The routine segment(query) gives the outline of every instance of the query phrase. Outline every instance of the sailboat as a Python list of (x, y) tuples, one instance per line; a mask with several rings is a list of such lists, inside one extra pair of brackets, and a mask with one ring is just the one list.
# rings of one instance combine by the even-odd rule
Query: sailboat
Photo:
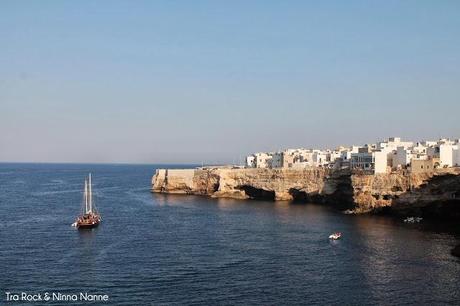
[(87, 229), (97, 227), (101, 221), (101, 217), (96, 208), (93, 202), (92, 194), (92, 190), (91, 173), (89, 173), (88, 177), (85, 181), (84, 194), (84, 199), (83, 203), (82, 214), (78, 216), (76, 220), (72, 225), (79, 229)]

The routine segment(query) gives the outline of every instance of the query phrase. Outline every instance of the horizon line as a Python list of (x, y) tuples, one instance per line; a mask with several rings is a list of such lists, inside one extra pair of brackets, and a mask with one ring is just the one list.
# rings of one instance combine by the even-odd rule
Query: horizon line
[[(63, 162), (57, 161), (0, 161), (0, 164), (60, 164), (91, 165), (99, 165), (103, 164), (110, 165), (191, 165), (195, 166), (196, 165), (200, 167), (201, 163), (190, 163), (185, 162), (181, 163), (175, 163), (161, 162), (157, 163), (143, 162), (79, 162), (67, 161)], [(213, 164), (203, 164), (206, 165), (215, 165)]]

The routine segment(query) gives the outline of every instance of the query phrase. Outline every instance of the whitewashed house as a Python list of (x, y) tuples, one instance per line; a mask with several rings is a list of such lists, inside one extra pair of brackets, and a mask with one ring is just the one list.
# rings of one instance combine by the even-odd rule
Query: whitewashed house
[(257, 168), (270, 168), (271, 166), (271, 161), (272, 157), (270, 154), (262, 152), (258, 153), (255, 153), (256, 165)]
[(358, 149), (358, 153), (352, 153), (351, 155), (350, 164), (351, 169), (371, 170), (375, 169), (374, 168), (374, 155), (370, 147), (369, 146), (365, 146)]
[(351, 154), (350, 165), (351, 169), (372, 170), (374, 169), (374, 154), (371, 152), (360, 152), (358, 153), (353, 153)]
[(415, 143), (408, 141), (402, 141), (400, 137), (392, 137), (387, 140), (373, 144), (367, 144), (361, 147), (356, 146), (346, 147), (339, 147), (334, 150), (302, 149), (287, 149), (282, 152), (272, 152), (268, 153), (264, 152), (257, 153), (247, 156), (246, 161), (246, 167), (269, 168), (290, 168), (303, 169), (311, 167), (333, 167), (337, 169), (343, 169), (347, 168), (367, 170), (374, 170), (375, 173), (387, 173), (392, 169), (405, 168), (411, 165), (412, 160), (416, 161), (416, 165), (417, 171), (425, 171), (425, 167), (432, 165), (437, 167), (441, 166), (445, 167), (460, 166), (460, 140), (441, 139), (437, 142), (433, 141), (423, 141)]
[(359, 149), (359, 146), (352, 146), (350, 147), (345, 149), (341, 151), (341, 156), (342, 160), (347, 161), (351, 159), (351, 154), (354, 153), (358, 153)]
[(256, 159), (255, 155), (250, 155), (246, 157), (246, 167), (251, 168), (255, 168), (256, 166)]
[(460, 167), (460, 144), (456, 146), (458, 147), (457, 148), (453, 150), (453, 163), (452, 161), (453, 166), (458, 167)]
[(388, 166), (388, 150), (384, 149), (380, 151), (375, 151), (371, 153), (373, 153), (374, 161), (374, 172), (377, 173), (387, 173), (392, 168)]
[(395, 168), (403, 168), (409, 165), (411, 160), (412, 154), (412, 153), (411, 149), (406, 148), (402, 146), (398, 147), (397, 147), (396, 151), (394, 151), (392, 158), (392, 167)]
[(312, 165), (316, 167), (323, 166), (327, 164), (328, 163), (327, 158), (327, 153), (323, 151), (319, 150), (313, 150), (312, 159)]
[(458, 146), (454, 145), (450, 142), (448, 143), (443, 143), (439, 145), (439, 157), (441, 166), (453, 167), (454, 163), (454, 151), (458, 150)]
[(457, 152), (459, 145), (453, 143), (453, 142), (442, 139), (437, 145), (427, 148), (427, 153), (428, 157), (433, 158), (439, 158), (440, 165), (443, 167), (451, 167), (457, 163)]

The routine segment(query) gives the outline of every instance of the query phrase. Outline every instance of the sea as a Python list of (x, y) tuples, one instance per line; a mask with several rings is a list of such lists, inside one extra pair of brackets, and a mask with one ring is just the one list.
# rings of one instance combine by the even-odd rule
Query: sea
[[(154, 194), (150, 192), (152, 176), (157, 168), (182, 168), (194, 165), (61, 164), (22, 164), (2, 163), (0, 169), (0, 305), (315, 305), (460, 305), (460, 260), (449, 253), (459, 241), (458, 235), (436, 224), (407, 224), (398, 218), (370, 215), (346, 215), (323, 205), (247, 200), (215, 199), (199, 196)], [(94, 201), (102, 216), (100, 227), (90, 230), (78, 230), (71, 225), (82, 209), (84, 178), (92, 172)], [(327, 236), (336, 231), (342, 232), (342, 239), (332, 242)], [(86, 293), (99, 301), (86, 301), (83, 297)]]

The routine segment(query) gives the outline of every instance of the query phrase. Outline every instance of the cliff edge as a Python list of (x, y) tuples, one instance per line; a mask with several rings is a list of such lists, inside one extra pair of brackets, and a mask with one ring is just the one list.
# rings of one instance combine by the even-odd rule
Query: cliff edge
[(198, 169), (158, 169), (152, 179), (152, 192), (163, 193), (205, 195), (213, 197), (224, 197), (240, 199), (259, 199), (325, 203), (357, 213), (391, 211), (402, 214), (436, 214), (460, 220), (460, 168), (439, 169), (431, 173), (420, 173), (412, 174), (406, 171), (386, 174), (369, 174), (342, 170), (338, 171), (324, 168), (304, 169), (218, 168), (200, 168)]

